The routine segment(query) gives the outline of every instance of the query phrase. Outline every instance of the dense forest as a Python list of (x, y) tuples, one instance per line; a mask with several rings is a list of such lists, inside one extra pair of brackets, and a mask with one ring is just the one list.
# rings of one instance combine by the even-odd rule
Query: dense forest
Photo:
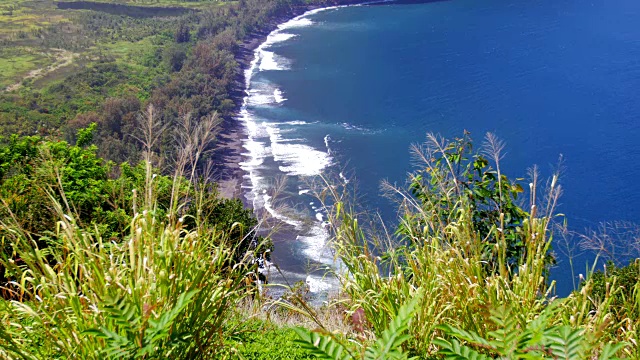
[(220, 133), (233, 126), (244, 88), (242, 66), (251, 57), (251, 43), (264, 37), (280, 22), (313, 6), (333, 5), (334, 1), (279, 0), (201, 1), (191, 0), (63, 2), (0, 0), (0, 229), (0, 359), (203, 358), (260, 359), (394, 359), (423, 358), (470, 359), (498, 358), (569, 359), (640, 358), (640, 270), (637, 262), (588, 274), (577, 291), (566, 298), (556, 299), (548, 274), (554, 260), (551, 244), (558, 231), (554, 226), (554, 209), (561, 192), (555, 176), (544, 186), (533, 170), (528, 190), (500, 172), (501, 144), (491, 135), (480, 152), (468, 134), (450, 141), (431, 134), (415, 155), (423, 162), (410, 177), (408, 189), (387, 189), (399, 197), (400, 224), (394, 231), (378, 233), (364, 223), (347, 188), (331, 184), (317, 194), (329, 210), (334, 252), (347, 270), (336, 274), (342, 290), (323, 307), (310, 306), (303, 283), (290, 286), (281, 298), (265, 296), (259, 267), (274, 245), (258, 231), (261, 221), (237, 199), (222, 198), (211, 174), (216, 165)]

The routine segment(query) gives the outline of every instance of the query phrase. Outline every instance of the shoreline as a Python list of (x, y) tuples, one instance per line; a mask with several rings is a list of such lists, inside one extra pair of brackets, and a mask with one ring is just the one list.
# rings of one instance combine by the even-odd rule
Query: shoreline
[(244, 126), (239, 120), (240, 112), (246, 93), (246, 83), (245, 72), (250, 68), (255, 56), (255, 50), (263, 43), (272, 32), (277, 30), (279, 25), (287, 22), (310, 11), (338, 6), (351, 6), (367, 4), (386, 3), (391, 1), (344, 0), (346, 1), (330, 1), (321, 5), (310, 5), (293, 7), (290, 11), (285, 14), (275, 17), (264, 27), (251, 33), (238, 47), (235, 54), (235, 59), (238, 65), (238, 72), (233, 89), (229, 95), (235, 106), (233, 114), (223, 120), (222, 129), (218, 136), (218, 141), (213, 157), (216, 162), (216, 169), (213, 175), (218, 185), (218, 192), (221, 197), (230, 199), (237, 198), (241, 200), (246, 207), (253, 207), (245, 199), (242, 185), (246, 172), (240, 167), (240, 163), (246, 159), (244, 144), (247, 136)]

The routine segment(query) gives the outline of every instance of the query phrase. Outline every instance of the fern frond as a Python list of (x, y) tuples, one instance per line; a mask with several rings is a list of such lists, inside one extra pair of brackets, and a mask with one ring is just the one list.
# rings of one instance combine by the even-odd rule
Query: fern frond
[(100, 329), (90, 329), (83, 332), (83, 335), (92, 335), (98, 338), (104, 339), (108, 342), (106, 348), (102, 350), (102, 354), (107, 358), (123, 358), (131, 356), (135, 346), (128, 338), (108, 329), (104, 327)]
[[(194, 296), (198, 293), (198, 290), (191, 290), (179, 296), (173, 308), (168, 311), (163, 313), (157, 320), (149, 319), (149, 326), (145, 331), (144, 344), (143, 348), (139, 351), (139, 355), (143, 356), (148, 354), (152, 354), (159, 343), (165, 341), (164, 346), (170, 348), (185, 341), (189, 338), (183, 334), (172, 333), (174, 321), (192, 301)], [(169, 339), (167, 344), (167, 339)]]
[(104, 308), (104, 312), (108, 315), (108, 319), (114, 322), (116, 326), (120, 327), (121, 331), (128, 333), (128, 334), (135, 333), (141, 320), (140, 316), (136, 316), (137, 311), (134, 305), (127, 301), (125, 297), (115, 299), (108, 299), (107, 304)]
[(617, 352), (624, 348), (625, 344), (626, 343), (621, 343), (615, 344), (609, 343), (604, 346), (599, 355), (599, 360), (618, 360), (619, 358), (615, 356)]
[(518, 325), (516, 317), (512, 316), (510, 310), (506, 307), (503, 306), (496, 309), (492, 309), (490, 319), (497, 325), (497, 330), (488, 332), (488, 335), (493, 338), (490, 342), (492, 346), (496, 348), (499, 353), (504, 355), (511, 356), (516, 349), (518, 344), (518, 338), (522, 331), (518, 329)]
[(458, 339), (463, 340), (469, 343), (483, 347), (493, 349), (494, 347), (490, 342), (482, 337), (475, 333), (453, 327), (447, 324), (443, 324), (436, 327), (436, 329), (441, 330), (444, 334), (455, 337)]
[(408, 330), (408, 326), (418, 302), (422, 299), (422, 293), (419, 292), (412, 300), (402, 305), (398, 311), (397, 315), (391, 322), (387, 328), (376, 341), (374, 345), (366, 350), (365, 359), (397, 359), (406, 358), (401, 349), (403, 343), (412, 338), (404, 333)]
[(342, 344), (336, 339), (330, 336), (319, 334), (320, 333), (310, 331), (304, 328), (299, 327), (294, 329), (300, 339), (294, 341), (299, 344), (313, 355), (322, 360), (352, 360), (353, 358)]
[(560, 359), (584, 359), (584, 344), (582, 335), (583, 331), (582, 329), (573, 329), (569, 326), (559, 326), (552, 334), (548, 335), (549, 344), (548, 345), (553, 356)]
[(478, 352), (467, 346), (461, 345), (459, 341), (455, 339), (451, 339), (450, 341), (440, 338), (433, 340), (433, 344), (437, 345), (440, 349), (438, 353), (441, 355), (443, 355), (446, 360), (488, 360), (492, 358)]
[(192, 301), (195, 294), (197, 294), (198, 290), (193, 290), (181, 294), (177, 300), (176, 303), (172, 309), (164, 313), (156, 320), (149, 319), (149, 323), (150, 327), (145, 331), (147, 341), (154, 342), (162, 338), (166, 337), (169, 333), (174, 321)]

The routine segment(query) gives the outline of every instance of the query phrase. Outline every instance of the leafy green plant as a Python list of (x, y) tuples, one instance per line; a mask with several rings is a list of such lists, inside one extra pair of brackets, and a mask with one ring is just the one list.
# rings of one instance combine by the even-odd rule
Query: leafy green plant
[[(418, 292), (415, 297), (407, 303), (401, 306), (398, 312), (389, 324), (389, 327), (382, 332), (372, 345), (359, 349), (359, 352), (354, 351), (344, 344), (339, 338), (332, 334), (324, 334), (317, 332), (310, 331), (304, 328), (297, 328), (296, 331), (300, 338), (299, 343), (319, 359), (334, 360), (363, 359), (369, 360), (404, 359), (410, 359), (407, 353), (403, 351), (402, 347), (404, 343), (412, 338), (406, 334), (408, 329), (412, 316), (417, 305), (422, 296)], [(417, 357), (412, 357), (411, 359), (417, 359)]]
[[(491, 310), (490, 325), (496, 329), (488, 332), (488, 338), (483, 337), (472, 331), (468, 331), (444, 324), (437, 327), (446, 336), (435, 339), (433, 343), (441, 349), (437, 352), (446, 359), (491, 359), (495, 358), (508, 359), (592, 359), (596, 347), (585, 334), (584, 329), (579, 328), (575, 329), (568, 325), (553, 325), (552, 319), (557, 311), (557, 307), (553, 304), (548, 307), (535, 320), (522, 324), (521, 320), (505, 306)], [(602, 360), (609, 359), (617, 359), (614, 355), (623, 348), (623, 344), (615, 344), (609, 343), (599, 350), (598, 358)]]
[(244, 313), (236, 319), (232, 318), (226, 325), (235, 329), (225, 340), (226, 353), (221, 358), (248, 360), (309, 360), (316, 359), (316, 357), (303, 348), (300, 344), (295, 342), (299, 338), (293, 327), (285, 326), (280, 326), (270, 321), (249, 318), (245, 318)]
[[(553, 290), (553, 284), (547, 281), (551, 240), (549, 225), (560, 190), (555, 179), (544, 196), (537, 197), (538, 173), (531, 170), (531, 213), (516, 209), (515, 198), (506, 191), (516, 192), (513, 183), (507, 181), (494, 164), (495, 174), (482, 159), (476, 167), (464, 158), (469, 154), (469, 139), (450, 142), (430, 134), (426, 145), (416, 148), (416, 157), (422, 160), (422, 177), (418, 174), (410, 179), (415, 185), (409, 191), (386, 185), (387, 190), (398, 197), (401, 222), (395, 234), (373, 231), (349, 205), (348, 198), (336, 187), (330, 187), (322, 194), (332, 210), (330, 222), (334, 236), (334, 247), (343, 267), (343, 272), (338, 275), (344, 293), (350, 297), (347, 303), (351, 311), (362, 311), (366, 320), (365, 333), (379, 334), (387, 328), (390, 315), (397, 313), (398, 306), (412, 297), (412, 289), (420, 287), (425, 294), (418, 307), (409, 331), (413, 341), (408, 344), (410, 351), (424, 357), (434, 355), (433, 340), (439, 335), (438, 324), (449, 323), (484, 336), (490, 331), (484, 324), (489, 316), (487, 304), (510, 304), (521, 319), (532, 320), (546, 307), (546, 303)], [(499, 206), (526, 215), (511, 223), (511, 232), (521, 244), (516, 252), (510, 252), (507, 244), (511, 241), (504, 227), (508, 223)], [(472, 192), (484, 187), (493, 195), (474, 205)], [(475, 220), (487, 211), (494, 213), (497, 223), (479, 225)], [(485, 147), (499, 151), (501, 147), (493, 137)], [(468, 168), (466, 178), (460, 178), (459, 168)], [(416, 181), (423, 185), (416, 194)], [(535, 210), (544, 205), (544, 211)], [(493, 160), (500, 159), (499, 153)]]
[[(491, 134), (487, 134), (487, 140), (484, 151), (475, 152), (470, 134), (466, 131), (462, 138), (457, 138), (451, 141), (443, 142), (435, 137), (429, 142), (431, 149), (427, 151), (424, 168), (411, 175), (409, 188), (412, 195), (419, 200), (422, 211), (427, 217), (412, 217), (399, 228), (400, 234), (410, 234), (405, 226), (409, 225), (427, 232), (424, 236), (438, 235), (438, 227), (428, 226), (433, 223), (446, 224), (454, 222), (460, 211), (469, 211), (469, 224), (482, 240), (482, 257), (489, 271), (496, 272), (505, 266), (515, 269), (526, 248), (525, 243), (526, 233), (522, 232), (523, 221), (531, 216), (517, 203), (518, 195), (524, 192), (521, 185), (501, 172), (499, 163), (504, 145)], [(488, 157), (492, 158), (495, 168), (491, 166)], [(496, 249), (506, 252), (504, 256), (500, 255)]]
[[(201, 190), (183, 186), (187, 181), (179, 172), (170, 186), (161, 183), (167, 178), (154, 176), (150, 161), (135, 169), (124, 168), (133, 176), (129, 183), (139, 182), (140, 188), (126, 193), (131, 194), (132, 213), (127, 231), (114, 240), (110, 234), (104, 237), (99, 225), (85, 227), (76, 220), (76, 216), (67, 204), (63, 205), (58, 199), (67, 199), (65, 187), (42, 187), (56, 220), (55, 226), (39, 237), (47, 246), (42, 246), (11, 217), (1, 218), (4, 231), (12, 237), (2, 244), (9, 249), (0, 254), (0, 264), (15, 280), (0, 284), (3, 294), (12, 300), (3, 303), (0, 315), (0, 354), (7, 357), (38, 358), (72, 358), (93, 359), (116, 358), (182, 358), (189, 359), (215, 357), (224, 344), (224, 323), (240, 300), (247, 296), (244, 286), (246, 274), (254, 269), (246, 257), (236, 258), (236, 240), (228, 228), (211, 226), (186, 227), (181, 214), (172, 211), (173, 207), (162, 208), (159, 189), (178, 195), (169, 199), (180, 211), (193, 204), (184, 193), (200, 199), (207, 196)], [(64, 184), (64, 163), (52, 167), (59, 183)], [(150, 129), (148, 139), (154, 139)], [(135, 199), (139, 190), (141, 200)], [(147, 158), (151, 157), (148, 145)]]
[(106, 347), (101, 351), (109, 358), (143, 358), (154, 354), (158, 348), (164, 348), (167, 354), (171, 355), (180, 345), (188, 341), (191, 337), (190, 333), (178, 333), (172, 331), (177, 317), (185, 315), (184, 311), (199, 290), (192, 290), (179, 296), (173, 308), (163, 313), (157, 319), (149, 318), (149, 314), (139, 314), (136, 306), (125, 298), (107, 300), (107, 305), (103, 308), (112, 321), (121, 327), (120, 333), (115, 332), (103, 326), (99, 328), (86, 330), (84, 335), (92, 335), (97, 338), (104, 339)]
[(603, 300), (610, 294), (612, 297), (611, 310), (619, 317), (623, 317), (628, 316), (632, 318), (638, 318), (640, 309), (632, 305), (634, 301), (634, 291), (638, 283), (640, 283), (640, 259), (637, 259), (626, 266), (618, 267), (612, 262), (607, 262), (605, 271), (598, 270), (591, 275), (581, 286), (585, 286), (586, 282), (590, 280), (590, 292), (595, 301), (599, 302)]
[[(16, 345), (16, 350), (2, 349), (31, 358), (48, 358), (55, 354), (66, 357), (77, 356), (88, 359), (146, 357), (195, 358), (214, 355), (222, 341), (222, 326), (237, 302), (245, 296), (244, 277), (250, 266), (233, 262), (233, 249), (217, 234), (198, 233), (184, 230), (178, 225), (164, 224), (150, 210), (134, 218), (130, 236), (122, 243), (110, 243), (80, 229), (72, 221), (63, 217), (60, 221), (57, 246), (48, 248), (46, 252), (35, 247), (28, 237), (21, 234), (11, 248), (23, 263), (17, 264), (5, 255), (0, 261), (21, 280), (6, 285), (2, 288), (16, 299), (9, 302), (5, 312), (12, 326), (0, 327), (0, 338), (4, 343)], [(41, 346), (33, 347), (30, 335), (34, 332), (42, 333)]]

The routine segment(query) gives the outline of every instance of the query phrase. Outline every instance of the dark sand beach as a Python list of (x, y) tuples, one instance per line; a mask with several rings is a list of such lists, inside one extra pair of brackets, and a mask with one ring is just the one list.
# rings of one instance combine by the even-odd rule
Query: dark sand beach
[(243, 161), (244, 155), (243, 143), (246, 138), (245, 129), (238, 119), (238, 113), (246, 96), (245, 87), (245, 71), (250, 67), (255, 55), (254, 50), (264, 42), (269, 34), (278, 28), (277, 26), (309, 11), (324, 7), (362, 4), (364, 1), (345, 0), (347, 1), (334, 1), (328, 2), (322, 6), (314, 5), (293, 7), (285, 14), (274, 18), (263, 28), (250, 34), (238, 48), (235, 57), (238, 67), (238, 71), (234, 89), (231, 95), (236, 108), (233, 116), (223, 119), (222, 129), (219, 135), (213, 158), (216, 165), (213, 176), (218, 185), (219, 194), (226, 198), (240, 198), (244, 201), (241, 185), (244, 173), (239, 164)]

